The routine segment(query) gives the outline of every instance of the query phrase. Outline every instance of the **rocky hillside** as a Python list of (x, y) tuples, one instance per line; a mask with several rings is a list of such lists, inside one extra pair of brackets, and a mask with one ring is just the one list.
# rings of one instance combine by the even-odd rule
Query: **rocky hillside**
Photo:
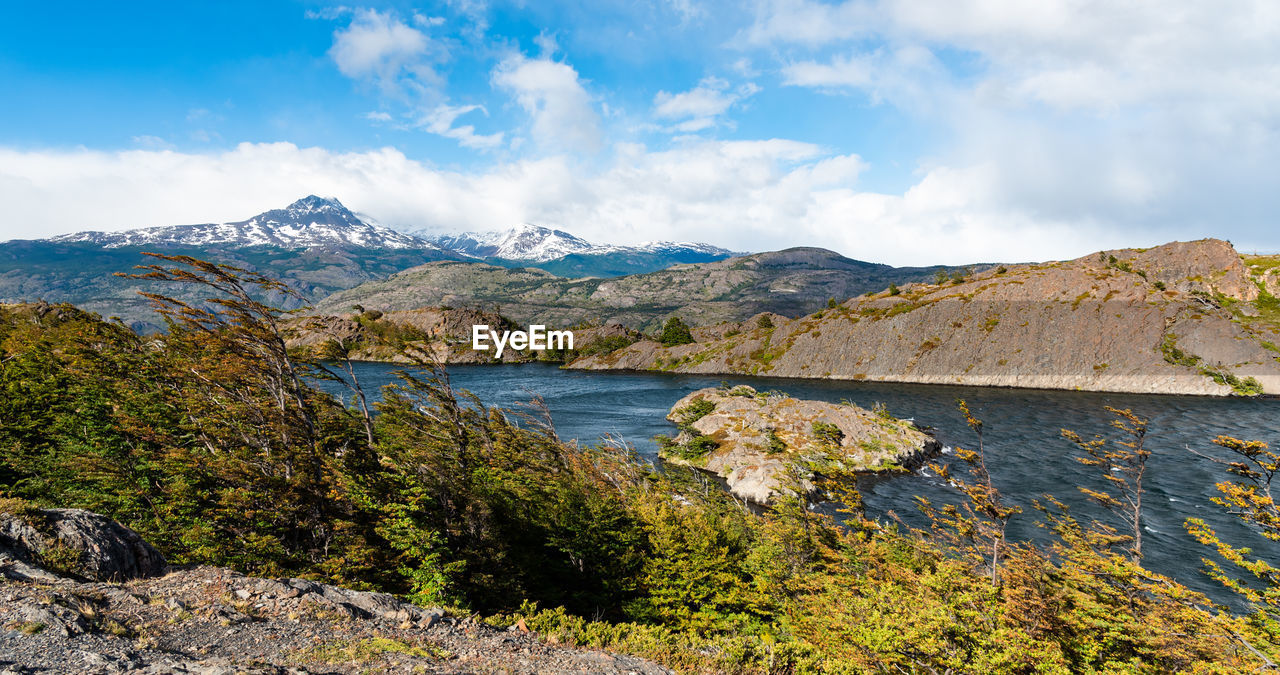
[(825, 306), (830, 298), (844, 298), (887, 286), (932, 278), (937, 268), (898, 268), (852, 260), (821, 248), (796, 248), (704, 263), (681, 264), (656, 272), (612, 278), (560, 278), (540, 269), (511, 269), (479, 263), (435, 262), (334, 294), (317, 305), (318, 313), (337, 314), (356, 304), (386, 312), (432, 306), (461, 306), (495, 310), (519, 323), (546, 323), (566, 326), (585, 321), (594, 322), (617, 321), (642, 330), (653, 330), (664, 318), (675, 313), (691, 324), (702, 325), (741, 320), (764, 311), (795, 317)]
[(656, 369), (687, 372), (1111, 391), (1220, 395), (1280, 394), (1280, 307), (1275, 296), (1275, 259), (1251, 259), (1247, 265), (1227, 241), (1204, 240), (1187, 243), (1176, 242), (1147, 250), (1130, 249), (1100, 252), (1070, 261), (1001, 267), (944, 283), (914, 283), (849, 300), (833, 308), (765, 326), (749, 321), (698, 342), (667, 348), (647, 340), (609, 354), (583, 358), (570, 366), (588, 369)]
[[(610, 350), (642, 339), (640, 334), (617, 323), (573, 328), (574, 348), (569, 354), (554, 350), (520, 350), (504, 348), (501, 358), (496, 357), (496, 350), (478, 351), (472, 348), (472, 326), (489, 325), (493, 331), (526, 330), (528, 326), (518, 326), (502, 315), (471, 309), (447, 307), (431, 307), (412, 310), (385, 312), (364, 309), (340, 315), (307, 316), (293, 321), (287, 327), (287, 347), (311, 350), (312, 355), (324, 357), (335, 345), (345, 350), (348, 359), (360, 361), (407, 362), (417, 359), (438, 363), (486, 364), (491, 363), (519, 363), (541, 360), (561, 361), (576, 355)], [(551, 325), (547, 330), (560, 330), (566, 327)]]
[(665, 673), (669, 671), (639, 658), (548, 645), (520, 623), (505, 630), (437, 609), (423, 609), (385, 594), (354, 591), (302, 579), (257, 579), (212, 566), (173, 570), (139, 535), (100, 515), (73, 509), (38, 510), (6, 501), (0, 517), (0, 664), (4, 673), (142, 673), (161, 674), (452, 673), (493, 672)]
[(746, 385), (731, 388), (705, 388), (687, 395), (674, 405), (667, 417), (682, 429), (678, 437), (664, 442), (661, 454), (665, 460), (711, 472), (725, 479), (730, 491), (739, 498), (765, 505), (784, 490), (812, 492), (816, 475), (834, 476), (905, 469), (938, 452), (941, 444), (909, 423), (880, 412), (872, 412), (853, 405), (796, 399), (782, 394), (759, 392)]

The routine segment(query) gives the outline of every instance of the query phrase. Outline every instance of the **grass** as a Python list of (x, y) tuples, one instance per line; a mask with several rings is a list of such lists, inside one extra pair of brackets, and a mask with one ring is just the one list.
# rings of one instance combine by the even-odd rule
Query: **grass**
[(332, 664), (355, 663), (366, 663), (377, 659), (383, 655), (391, 653), (436, 660), (452, 658), (451, 654), (447, 651), (432, 645), (423, 644), (413, 645), (400, 640), (380, 636), (360, 640), (342, 641), (305, 650), (296, 655), (295, 661), (299, 663), (323, 663)]
[(47, 627), (44, 623), (31, 621), (24, 621), (11, 624), (8, 627), (29, 636), (35, 635), (40, 633)]
[(1242, 260), (1246, 266), (1257, 273), (1263, 273), (1275, 269), (1280, 268), (1280, 255), (1270, 255), (1268, 256), (1241, 256)]

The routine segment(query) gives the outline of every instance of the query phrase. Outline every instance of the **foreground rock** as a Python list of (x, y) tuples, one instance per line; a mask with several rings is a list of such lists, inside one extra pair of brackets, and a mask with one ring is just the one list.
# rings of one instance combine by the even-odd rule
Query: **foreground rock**
[(696, 343), (668, 347), (646, 340), (611, 353), (578, 359), (570, 368), (653, 370), (681, 372), (1150, 393), (1217, 395), (1280, 394), (1280, 298), (1274, 296), (1276, 261), (1262, 258), (1243, 260), (1227, 241), (1171, 242), (1149, 250), (1130, 249), (1097, 253), (1072, 261), (1003, 267), (928, 284), (908, 284), (845, 302), (799, 319), (740, 324), (716, 336), (695, 334)]
[(834, 475), (907, 469), (939, 451), (939, 442), (907, 421), (896, 419), (886, 413), (868, 411), (854, 405), (797, 399), (779, 394), (761, 393), (746, 385), (727, 389), (707, 388), (689, 394), (676, 403), (667, 417), (682, 428), (680, 435), (663, 450), (663, 459), (713, 472), (725, 479), (733, 495), (764, 505), (785, 489), (814, 490), (813, 475)]
[(168, 568), (163, 556), (135, 532), (104, 516), (79, 509), (25, 509), (15, 513), (0, 513), (0, 566), (7, 566), (13, 574), (26, 574), (36, 578), (48, 579), (50, 573), (41, 567), (64, 574), (99, 581), (120, 581), (163, 574)]
[[(501, 629), (468, 619), (451, 618), (444, 610), (419, 608), (385, 594), (354, 591), (300, 579), (268, 579), (247, 577), (222, 568), (199, 567), (112, 583), (72, 579), (12, 558), (0, 559), (0, 673), (130, 673), (231, 675), (235, 674), (504, 672), (511, 673), (666, 673), (665, 669), (639, 658), (547, 645), (535, 633)], [(111, 549), (117, 533), (107, 532), (108, 540), (91, 542), (89, 548)], [(15, 517), (3, 516), (7, 528)]]

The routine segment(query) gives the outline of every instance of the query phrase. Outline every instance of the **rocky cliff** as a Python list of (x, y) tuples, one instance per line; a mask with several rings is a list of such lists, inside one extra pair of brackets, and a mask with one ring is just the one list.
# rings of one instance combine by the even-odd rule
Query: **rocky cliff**
[(126, 673), (232, 675), (244, 674), (508, 672), (513, 673), (664, 673), (669, 671), (639, 658), (549, 645), (519, 624), (508, 630), (404, 603), (387, 594), (354, 591), (303, 579), (268, 579), (247, 577), (225, 569), (205, 567), (170, 569), (161, 556), (135, 533), (102, 516), (78, 510), (15, 508), (13, 500), (2, 500), (0, 514), (0, 670), (5, 673)]
[(832, 476), (905, 469), (938, 452), (940, 443), (911, 424), (882, 412), (868, 411), (851, 404), (837, 404), (792, 398), (783, 394), (759, 392), (747, 385), (729, 389), (705, 388), (689, 394), (676, 403), (667, 417), (681, 427), (680, 435), (665, 444), (661, 454), (665, 460), (709, 471), (725, 479), (730, 491), (740, 498), (764, 505), (785, 490), (813, 491), (815, 475)]
[(747, 321), (693, 343), (667, 348), (646, 340), (608, 354), (588, 356), (571, 364), (573, 368), (666, 370), (684, 372), (1133, 392), (1217, 395), (1280, 394), (1280, 308), (1272, 291), (1275, 260), (1258, 258), (1246, 264), (1227, 241), (1175, 242), (1147, 250), (1130, 249), (1100, 252), (1070, 261), (1000, 267), (966, 277), (892, 287), (794, 320)]

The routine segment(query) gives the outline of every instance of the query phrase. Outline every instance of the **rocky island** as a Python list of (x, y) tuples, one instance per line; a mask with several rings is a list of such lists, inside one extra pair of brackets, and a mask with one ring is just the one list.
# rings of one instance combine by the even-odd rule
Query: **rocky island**
[(908, 421), (897, 419), (882, 410), (869, 411), (852, 404), (836, 404), (795, 398), (742, 385), (731, 388), (705, 388), (687, 395), (675, 404), (668, 416), (681, 430), (677, 437), (663, 442), (662, 456), (667, 461), (706, 470), (725, 479), (732, 494), (763, 506), (784, 490), (814, 491), (814, 475), (836, 475), (897, 470), (912, 466), (939, 451), (940, 443)]

